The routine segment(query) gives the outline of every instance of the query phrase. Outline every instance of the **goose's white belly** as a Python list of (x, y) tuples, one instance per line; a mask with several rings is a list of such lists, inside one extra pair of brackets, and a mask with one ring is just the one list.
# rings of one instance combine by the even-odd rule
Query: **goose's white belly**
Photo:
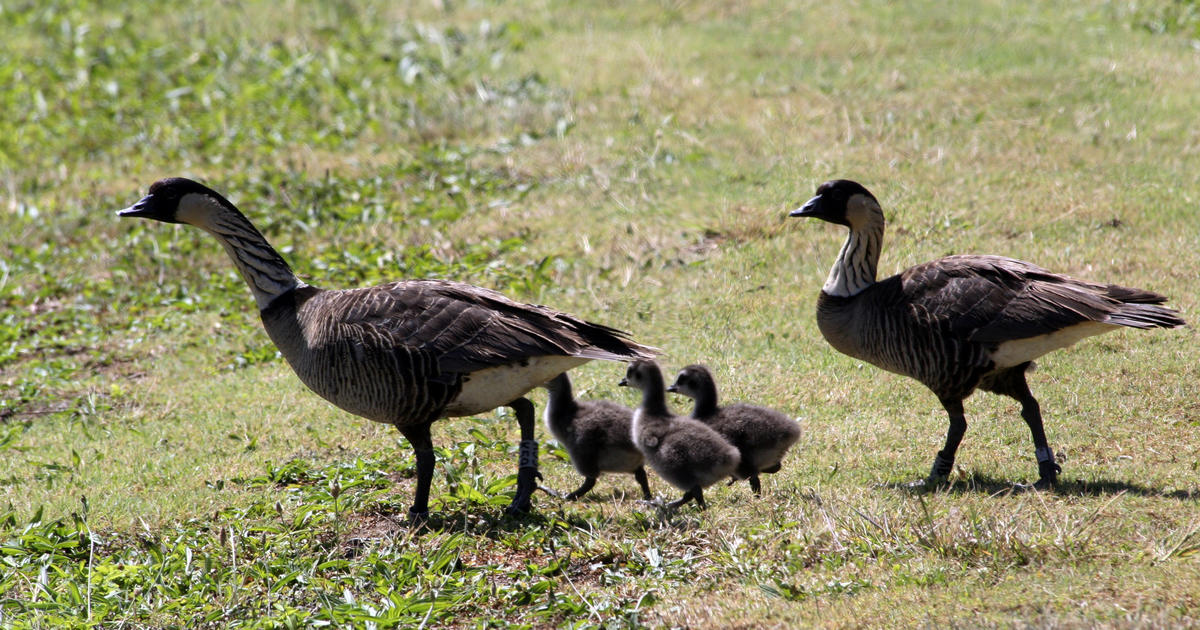
[(1034, 359), (1054, 350), (1069, 346), (1086, 337), (1103, 333), (1120, 326), (1098, 322), (1084, 322), (1047, 334), (1004, 342), (998, 345), (996, 351), (990, 355), (997, 368), (1013, 367)]
[(532, 389), (540, 386), (559, 374), (585, 363), (590, 359), (566, 356), (544, 356), (531, 358), (523, 362), (484, 369), (464, 376), (461, 392), (445, 407), (445, 416), (467, 416), (491, 410), (504, 405), (520, 397)]

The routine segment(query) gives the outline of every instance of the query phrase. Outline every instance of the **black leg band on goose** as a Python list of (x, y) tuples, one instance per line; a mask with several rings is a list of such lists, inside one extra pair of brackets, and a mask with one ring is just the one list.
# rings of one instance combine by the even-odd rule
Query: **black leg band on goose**
[(516, 495), (507, 510), (510, 514), (525, 513), (532, 509), (531, 498), (537, 486), (537, 480), (541, 478), (538, 468), (538, 443), (534, 440), (521, 440), (519, 450), (519, 463)]
[(528, 439), (522, 439), (519, 445), (519, 459), (518, 468), (532, 468), (536, 470), (538, 467), (538, 444), (536, 440)]
[(935, 456), (934, 462), (931, 468), (930, 477), (930, 481), (943, 481), (948, 478), (953, 470), (954, 464), (954, 456), (947, 457), (943, 452), (938, 452)]
[(1035, 485), (1035, 487), (1042, 488), (1047, 488), (1057, 484), (1057, 476), (1062, 470), (1061, 466), (1057, 464), (1053, 451), (1049, 446), (1044, 447), (1038, 447), (1035, 452), (1038, 463), (1040, 479)]
[(533, 405), (527, 398), (519, 398), (506, 405), (513, 409), (516, 414), (521, 434), (519, 449), (518, 474), (516, 494), (506, 510), (509, 514), (528, 513), (532, 508), (532, 496), (537, 486), (537, 481), (541, 476), (538, 471), (538, 445), (534, 434), (535, 422)]

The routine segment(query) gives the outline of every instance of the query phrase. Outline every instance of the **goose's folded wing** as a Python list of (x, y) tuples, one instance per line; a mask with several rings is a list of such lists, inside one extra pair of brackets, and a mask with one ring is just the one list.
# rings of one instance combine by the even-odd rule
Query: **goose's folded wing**
[(901, 275), (903, 291), (915, 316), (956, 336), (978, 342), (993, 343), (1044, 335), (1084, 322), (1095, 322), (1128, 325), (1139, 317), (1137, 310), (1171, 311), (1163, 307), (1147, 306), (1163, 301), (1163, 297), (1153, 293), (1111, 285), (1101, 285), (1075, 280), (1022, 261), (997, 256), (952, 256), (909, 269)]
[(330, 293), (328, 308), (339, 312), (342, 325), (367, 329), (384, 344), (427, 353), (436, 359), (441, 369), (447, 372), (468, 372), (540, 356), (572, 356), (588, 359), (625, 360), (652, 356), (654, 350), (628, 340), (626, 333), (606, 326), (585, 321), (543, 306), (518, 303), (494, 291), (461, 283), (431, 280), (414, 280)]

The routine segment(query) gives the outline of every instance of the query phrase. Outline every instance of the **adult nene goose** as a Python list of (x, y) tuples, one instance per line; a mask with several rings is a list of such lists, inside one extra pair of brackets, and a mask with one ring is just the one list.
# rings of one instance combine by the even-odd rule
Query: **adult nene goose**
[(877, 199), (862, 185), (845, 179), (822, 183), (813, 197), (790, 216), (817, 218), (849, 228), (849, 233), (817, 301), (817, 321), (824, 338), (837, 350), (890, 371), (917, 379), (934, 392), (947, 412), (950, 424), (943, 450), (937, 453), (928, 478), (916, 484), (934, 485), (945, 480), (953, 468), (955, 454), (967, 427), (962, 402), (977, 388), (1012, 397), (1021, 403), (1021, 414), (1031, 431), (1040, 475), (1036, 488), (1052, 487), (1061, 471), (1046, 438), (1039, 406), (1028, 387), (1025, 374), (1037, 357), (1085, 338), (1124, 326), (1135, 328), (1173, 328), (1186, 324), (1176, 311), (1159, 305), (1167, 298), (1150, 291), (1082, 281), (1048, 271), (1029, 263), (999, 256), (957, 255), (921, 264), (877, 283), (876, 269), (884, 231), (884, 217)]
[(409, 440), (416, 454), (417, 482), (410, 514), (417, 520), (426, 516), (435, 460), (429, 425), (439, 418), (477, 414), (501, 406), (513, 407), (521, 430), (517, 491), (508, 511), (528, 511), (537, 473), (534, 406), (523, 395), (556, 375), (592, 359), (621, 361), (652, 356), (655, 350), (629, 341), (623, 332), (544, 307), (517, 303), (494, 291), (462, 283), (432, 280), (406, 280), (360, 289), (326, 290), (303, 283), (246, 217), (222, 195), (188, 178), (169, 178), (154, 183), (145, 197), (119, 215), (193, 225), (215, 235), (252, 291), (266, 331), (302, 382), (317, 394), (346, 411), (374, 421), (392, 424)]

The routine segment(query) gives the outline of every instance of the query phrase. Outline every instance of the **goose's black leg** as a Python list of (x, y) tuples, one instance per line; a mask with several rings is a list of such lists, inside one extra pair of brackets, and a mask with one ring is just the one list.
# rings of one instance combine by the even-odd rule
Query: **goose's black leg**
[(1026, 373), (1033, 363), (1027, 362), (997, 373), (981, 383), (980, 387), (989, 391), (1015, 399), (1022, 405), (1021, 415), (1028, 426), (1034, 443), (1040, 478), (1033, 486), (1040, 489), (1049, 488), (1057, 482), (1057, 475), (1062, 470), (1055, 460), (1054, 454), (1047, 442), (1039, 405), (1029, 389), (1026, 379)]
[(1039, 404), (1032, 394), (1028, 386), (1025, 375), (1030, 363), (1014, 368), (1009, 391), (1006, 393), (1019, 401), (1022, 406), (1021, 415), (1030, 429), (1035, 448), (1035, 454), (1039, 469), (1039, 481), (1034, 484), (1035, 488), (1044, 489), (1049, 488), (1057, 483), (1057, 475), (1062, 470), (1055, 460), (1054, 454), (1046, 438)]
[(596, 477), (585, 477), (584, 481), (579, 488), (565, 496), (565, 500), (575, 500), (583, 496), (593, 488), (596, 482)]
[(644, 500), (649, 501), (653, 499), (652, 494), (648, 483), (648, 479), (644, 467), (639, 466), (633, 473), (642, 491)]
[(428, 515), (428, 502), (435, 465), (435, 454), (433, 448), (430, 431), (431, 423), (398, 427), (403, 434), (413, 447), (416, 461), (416, 485), (413, 504), (409, 511), (410, 518), (414, 521), (424, 520)]
[(761, 495), (761, 490), (760, 481), (757, 474), (753, 474), (748, 477), (749, 484), (753, 493), (756, 495)]
[(521, 432), (521, 439), (519, 450), (518, 476), (516, 494), (506, 510), (509, 514), (525, 513), (531, 510), (531, 498), (536, 486), (536, 481), (540, 476), (537, 466), (538, 447), (534, 432), (535, 422), (533, 405), (527, 398), (518, 398), (507, 405), (516, 413)]
[(948, 430), (944, 448), (937, 453), (929, 475), (923, 482), (918, 481), (915, 485), (931, 488), (946, 481), (953, 470), (956, 452), (966, 431), (967, 427), (961, 398), (941, 398), (941, 402), (948, 415), (950, 424)]

